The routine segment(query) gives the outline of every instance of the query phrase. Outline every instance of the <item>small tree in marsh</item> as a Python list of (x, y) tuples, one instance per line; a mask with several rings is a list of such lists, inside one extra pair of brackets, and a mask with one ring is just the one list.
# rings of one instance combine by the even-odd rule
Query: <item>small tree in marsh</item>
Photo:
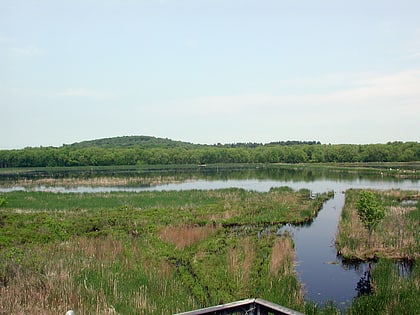
[(376, 194), (370, 191), (361, 191), (359, 199), (356, 205), (358, 215), (366, 229), (368, 230), (369, 236), (368, 243), (370, 247), (371, 244), (371, 236), (374, 229), (378, 224), (385, 216), (385, 209), (384, 207), (376, 195)]

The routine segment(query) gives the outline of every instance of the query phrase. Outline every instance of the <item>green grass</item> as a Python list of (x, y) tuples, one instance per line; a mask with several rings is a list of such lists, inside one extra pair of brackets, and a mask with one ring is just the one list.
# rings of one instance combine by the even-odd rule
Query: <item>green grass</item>
[(44, 314), (63, 314), (69, 309), (74, 309), (77, 314), (169, 314), (196, 307), (196, 303), (192, 299), (189, 291), (178, 278), (173, 276), (171, 269), (162, 258), (154, 257), (147, 249), (149, 245), (138, 239), (131, 239), (76, 237), (71, 242), (39, 245), (17, 249), (11, 248), (2, 251), (0, 277), (3, 282), (0, 286), (0, 312), (7, 314), (26, 312), (37, 310)]
[[(339, 314), (333, 304), (322, 308), (303, 300), (302, 288), (294, 272), (294, 250), (290, 235), (277, 236), (278, 225), (288, 222), (306, 222), (315, 216), (324, 201), (333, 196), (327, 193), (311, 200), (308, 190), (295, 191), (282, 186), (263, 193), (239, 189), (174, 191), (130, 193), (126, 192), (88, 194), (65, 194), (41, 192), (11, 192), (0, 195), (6, 202), (0, 209), (0, 314), (37, 312), (47, 314), (63, 313), (72, 308), (79, 314), (170, 314), (251, 297), (260, 297), (308, 314)], [(407, 278), (399, 278), (391, 261), (380, 259), (373, 275), (375, 290), (373, 295), (356, 299), (348, 314), (399, 314), (407, 307), (407, 314), (414, 314), (419, 290), (418, 265), (414, 266), (413, 274)], [(378, 237), (385, 234), (391, 222), (410, 223), (406, 230), (413, 235), (414, 246), (405, 247), (403, 253), (418, 253), (419, 206), (405, 206), (398, 212), (402, 200), (417, 197), (417, 192), (390, 191), (381, 194), (383, 204), (409, 221), (384, 220), (385, 224), (376, 231)], [(344, 240), (345, 247), (357, 252), (367, 234), (362, 231), (358, 238), (342, 227), (352, 222), (351, 210), (357, 198), (357, 190), (346, 192), (346, 205), (341, 218), (339, 240)]]
[[(339, 230), (336, 241), (337, 249), (345, 259), (366, 259), (375, 257), (394, 258), (403, 258), (418, 259), (420, 254), (420, 227), (418, 223), (420, 218), (420, 204), (418, 200), (420, 195), (418, 191), (403, 191), (399, 190), (381, 191), (376, 191), (380, 198), (386, 210), (386, 215), (376, 227), (373, 231), (370, 242), (367, 241), (369, 237), (368, 232), (357, 215), (356, 204), (360, 194), (360, 190), (351, 189), (346, 192), (346, 201), (341, 215), (341, 219), (339, 225)], [(403, 204), (407, 200), (412, 200), (414, 204)]]
[(366, 295), (356, 299), (347, 313), (351, 315), (362, 314), (383, 314), (406, 315), (415, 315), (419, 313), (419, 301), (418, 299), (420, 291), (420, 270), (418, 264), (414, 264), (412, 272), (409, 277), (401, 277), (398, 273), (394, 260), (380, 259), (373, 269), (373, 279), (374, 293), (371, 295)]
[[(370, 242), (368, 242), (368, 233), (357, 216), (355, 206), (361, 190), (348, 190), (346, 194), (346, 200), (339, 225), (339, 232), (337, 238), (337, 248), (346, 259), (366, 259), (374, 257), (379, 257), (378, 261), (374, 266), (372, 273), (373, 294), (362, 296), (354, 300), (352, 306), (347, 310), (346, 314), (418, 314), (419, 309), (420, 279), (418, 260), (420, 253), (420, 213), (419, 192), (395, 190), (383, 191), (376, 191), (386, 209), (386, 216), (375, 229)], [(406, 277), (400, 276), (395, 265), (395, 258), (405, 258), (413, 262), (413, 269), (411, 274)], [(412, 200), (412, 204), (402, 202), (407, 200)]]
[[(281, 257), (287, 253), (277, 249), (280, 241), (292, 244), (289, 236), (279, 237), (275, 235), (276, 228), (266, 230), (267, 225), (289, 222), (304, 222), (315, 215), (324, 200), (330, 198), (331, 194), (325, 194), (314, 200), (310, 199), (308, 190), (296, 192), (288, 188), (278, 188), (265, 193), (233, 189), (203, 191), (197, 190), (184, 191), (128, 193), (124, 192), (92, 194), (61, 194), (42, 192), (11, 192), (0, 195), (8, 201), (0, 210), (0, 313), (20, 313), (35, 309), (44, 314), (65, 313), (66, 309), (74, 309), (77, 314), (169, 314), (254, 296), (262, 297), (295, 309), (304, 310), (301, 287), (294, 273), (293, 244), (288, 247), (287, 259)], [(272, 268), (274, 258), (281, 260), (274, 277)]]
[(132, 193), (121, 192), (86, 194), (62, 194), (43, 192), (13, 192), (2, 195), (7, 196), (7, 203), (0, 212), (0, 223), (2, 230), (0, 237), (0, 246), (17, 245), (27, 243), (36, 243), (52, 241), (64, 241), (75, 235), (103, 235), (125, 233), (135, 230), (141, 231), (155, 228), (160, 225), (177, 224), (204, 225), (209, 223), (227, 226), (276, 224), (292, 222), (304, 222), (313, 217), (326, 199), (332, 196), (326, 193), (313, 200), (309, 199), (307, 191), (294, 192), (290, 190), (274, 189), (267, 193), (250, 192), (239, 189), (227, 189), (225, 190), (203, 191), (196, 190), (180, 191)]

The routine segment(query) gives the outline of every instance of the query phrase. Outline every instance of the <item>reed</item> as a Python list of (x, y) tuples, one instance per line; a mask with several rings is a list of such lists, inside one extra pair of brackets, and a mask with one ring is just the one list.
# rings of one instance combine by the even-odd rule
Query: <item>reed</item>
[(182, 181), (181, 179), (174, 176), (165, 175), (167, 176), (97, 176), (91, 177), (87, 176), (83, 177), (70, 177), (54, 178), (50, 177), (44, 178), (33, 178), (15, 179), (7, 182), (0, 182), (0, 186), (10, 187), (12, 185), (27, 188), (31, 188), (39, 186), (51, 187), (60, 187), (71, 188), (87, 186), (88, 187), (150, 187), (173, 183), (178, 183)]
[(305, 311), (305, 304), (304, 300), (303, 289), (296, 276), (294, 267), (295, 259), (295, 254), (293, 248), (293, 243), (290, 235), (287, 233), (280, 236), (273, 237), (269, 237), (270, 241), (266, 249), (266, 259), (261, 260), (262, 268), (260, 272), (261, 277), (259, 281), (258, 290), (258, 294), (264, 298), (275, 302), (281, 305), (287, 305), (289, 307), (302, 312)]
[(281, 271), (284, 275), (289, 275), (294, 273), (293, 263), (294, 261), (294, 251), (292, 242), (290, 237), (283, 236), (276, 239), (272, 248), (271, 257), (270, 261), (269, 268), (270, 273), (274, 276), (278, 276)]
[(417, 263), (413, 264), (413, 269), (408, 277), (399, 275), (394, 261), (387, 259), (382, 259), (374, 266), (372, 277), (375, 290), (374, 294), (370, 295), (366, 295), (356, 299), (346, 314), (352, 315), (361, 314), (380, 314), (389, 315), (393, 314), (402, 315), (414, 315), (418, 314), (419, 308), (418, 296), (420, 288), (420, 269)]
[(20, 314), (32, 312), (36, 310), (43, 314), (63, 314), (69, 309), (75, 310), (77, 314), (118, 314), (125, 313), (148, 314), (167, 314), (176, 312), (184, 309), (197, 307), (188, 292), (173, 275), (168, 264), (163, 260), (158, 259), (154, 260), (146, 255), (135, 255), (133, 248), (141, 245), (134, 242), (124, 244), (120, 241), (108, 237), (104, 239), (78, 238), (66, 243), (43, 246), (37, 246), (22, 253), (18, 260), (15, 258), (6, 262), (9, 269), (7, 275), (6, 283), (0, 286), (0, 314)]
[(303, 294), (293, 268), (293, 248), (290, 236), (277, 237), (273, 231), (266, 229), (267, 222), (306, 221), (306, 213), (313, 213), (323, 199), (310, 200), (306, 192), (296, 192), (285, 188), (263, 193), (235, 189), (204, 191), (82, 194), (65, 194), (29, 192), (12, 192), (0, 196), (8, 201), (0, 210), (0, 314), (20, 314), (35, 310), (43, 314), (63, 313), (70, 308), (78, 314), (169, 314), (254, 296), (265, 298), (289, 307), (304, 310)]
[[(346, 201), (339, 225), (339, 232), (337, 238), (337, 246), (343, 257), (354, 259), (366, 259), (374, 257), (380, 257), (372, 272), (372, 278), (373, 294), (362, 296), (356, 299), (345, 314), (418, 314), (418, 295), (420, 287), (420, 275), (417, 261), (420, 254), (420, 232), (418, 223), (420, 218), (420, 212), (419, 195), (417, 191), (408, 191), (392, 190), (378, 192), (386, 209), (386, 216), (373, 232), (370, 242), (367, 242), (369, 235), (356, 214), (355, 206), (360, 190), (349, 190), (346, 194)], [(403, 258), (413, 262), (413, 269), (410, 274), (400, 275), (395, 264), (395, 258)]]
[(182, 249), (195, 243), (207, 238), (212, 234), (216, 232), (216, 228), (214, 225), (198, 226), (183, 225), (181, 226), (166, 226), (160, 229), (159, 234), (162, 239), (167, 242), (174, 244), (177, 249)]
[(248, 236), (240, 242), (239, 241), (236, 245), (228, 247), (226, 255), (228, 271), (233, 279), (235, 287), (239, 288), (243, 288), (245, 284), (249, 283), (251, 279), (251, 269), (253, 265), (255, 260), (256, 250), (255, 245), (252, 240)]
[(346, 202), (342, 212), (336, 242), (338, 251), (344, 258), (355, 259), (364, 259), (376, 257), (399, 258), (408, 258), (415, 259), (419, 258), (420, 253), (418, 250), (420, 243), (418, 221), (420, 214), (420, 208), (419, 203), (403, 204), (403, 200), (418, 200), (418, 192), (413, 191), (411, 192), (395, 190), (384, 192), (376, 192), (382, 196), (383, 203), (386, 209), (386, 216), (373, 232), (368, 243), (369, 234), (358, 217), (355, 204), (359, 194), (359, 190), (349, 190), (346, 194)]

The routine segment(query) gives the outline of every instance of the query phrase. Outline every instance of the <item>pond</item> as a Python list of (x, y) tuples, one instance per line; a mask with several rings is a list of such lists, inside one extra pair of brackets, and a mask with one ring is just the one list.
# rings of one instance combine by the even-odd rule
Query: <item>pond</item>
[(355, 264), (344, 264), (337, 255), (334, 243), (338, 224), (345, 198), (345, 190), (352, 188), (370, 188), (384, 190), (388, 189), (419, 190), (420, 186), (420, 179), (400, 179), (360, 173), (348, 173), (284, 169), (268, 169), (237, 171), (187, 172), (139, 174), (111, 174), (116, 178), (123, 176), (140, 176), (142, 180), (132, 181), (124, 186), (119, 179), (114, 181), (119, 184), (113, 185), (113, 181), (107, 181), (107, 185), (97, 185), (98, 181), (88, 180), (96, 177), (90, 173), (83, 185), (71, 184), (67, 181), (58, 180), (49, 182), (33, 180), (28, 185), (26, 180), (0, 181), (0, 192), (4, 192), (16, 190), (47, 191), (66, 193), (75, 192), (92, 193), (96, 192), (129, 191), (136, 192), (152, 190), (175, 190), (237, 188), (242, 188), (247, 190), (266, 191), (273, 187), (288, 186), (296, 190), (307, 188), (314, 194), (329, 191), (334, 191), (334, 198), (326, 202), (315, 220), (308, 226), (295, 227), (291, 226), (280, 227), (279, 233), (288, 230), (293, 236), (296, 254), (296, 271), (305, 289), (307, 299), (319, 304), (323, 304), (329, 301), (333, 301), (341, 308), (345, 308), (357, 294), (356, 287), (368, 267), (365, 263)]

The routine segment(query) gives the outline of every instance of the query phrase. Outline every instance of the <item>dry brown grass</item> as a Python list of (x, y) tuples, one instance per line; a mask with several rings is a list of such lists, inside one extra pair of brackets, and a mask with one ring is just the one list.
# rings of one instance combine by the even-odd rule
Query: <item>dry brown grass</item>
[(209, 221), (213, 221), (228, 220), (232, 218), (236, 217), (241, 214), (238, 206), (241, 202), (240, 196), (237, 192), (223, 193), (220, 191), (209, 191), (209, 196), (217, 198), (224, 198), (223, 206), (223, 210), (218, 212), (212, 211), (211, 213), (201, 217), (201, 218)]
[(166, 242), (174, 244), (177, 249), (182, 249), (195, 243), (201, 241), (205, 239), (211, 235), (216, 232), (217, 228), (212, 225), (201, 226), (187, 225), (182, 225), (180, 226), (168, 226), (164, 227), (160, 230), (159, 234), (162, 240)]
[(154, 302), (148, 297), (147, 289), (145, 286), (141, 286), (135, 295), (135, 299), (134, 303), (136, 307), (136, 309), (141, 310), (146, 310), (150, 312), (154, 311), (156, 310), (156, 306)]
[(295, 205), (301, 203), (301, 199), (299, 195), (294, 192), (286, 193), (287, 192), (284, 192), (280, 193), (272, 193), (268, 195), (270, 196), (272, 201), (275, 202), (285, 204)]
[(124, 186), (141, 185), (154, 186), (172, 183), (177, 183), (182, 181), (172, 176), (143, 177), (126, 177), (104, 176), (102, 177), (97, 177), (85, 178), (81, 177), (57, 178), (50, 178), (30, 179), (16, 180), (11, 183), (7, 182), (8, 187), (11, 184), (18, 186), (25, 187), (43, 186), (50, 187), (63, 187), (92, 186), (90, 187), (101, 186), (107, 187), (114, 186)]
[[(355, 205), (349, 204), (343, 209), (348, 217), (345, 221), (341, 220), (339, 227), (339, 234), (337, 238), (341, 254), (346, 257), (353, 257), (361, 259), (372, 258), (375, 256), (381, 256), (389, 258), (420, 258), (420, 253), (418, 250), (418, 238), (416, 230), (413, 226), (414, 222), (406, 214), (417, 209), (413, 206), (388, 206), (386, 209), (386, 216), (374, 230), (370, 238), (367, 230), (359, 219)], [(391, 196), (397, 200), (408, 193), (397, 190), (391, 190), (382, 193), (387, 196)]]
[(69, 252), (73, 252), (77, 250), (81, 251), (85, 256), (98, 260), (105, 262), (111, 262), (115, 260), (118, 255), (122, 255), (124, 252), (124, 247), (121, 241), (108, 237), (104, 239), (96, 238), (81, 238), (77, 239), (68, 246), (71, 248), (68, 248)]
[(213, 213), (207, 216), (202, 216), (202, 219), (209, 220), (207, 221), (212, 221), (216, 222), (222, 220), (228, 220), (232, 218), (236, 217), (240, 214), (238, 210), (239, 209), (229, 209), (229, 208), (224, 211), (220, 213)]
[(273, 246), (269, 266), (269, 270), (272, 275), (277, 276), (281, 273), (289, 275), (294, 273), (293, 263), (294, 259), (294, 251), (292, 242), (291, 237), (283, 236), (276, 239)]
[(227, 267), (230, 274), (232, 275), (237, 287), (246, 286), (246, 285), (250, 279), (251, 267), (253, 266), (256, 256), (256, 249), (251, 237), (246, 237), (240, 242), (236, 246), (232, 246), (227, 249), (227, 253), (226, 257), (227, 261)]
[[(65, 243), (57, 244), (46, 247), (35, 247), (32, 254), (28, 253), (22, 262), (9, 263), (7, 283), (0, 283), (0, 314), (43, 314), (47, 315), (58, 314), (65, 314), (68, 309), (75, 309), (78, 315), (89, 314), (102, 314), (106, 315), (117, 314), (116, 310), (109, 302), (109, 297), (104, 291), (111, 287), (113, 299), (122, 301), (128, 298), (124, 295), (118, 275), (111, 272), (104, 276), (104, 287), (96, 288), (86, 280), (76, 283), (75, 277), (87, 269), (106, 273), (116, 260), (125, 261), (128, 269), (131, 263), (129, 258), (123, 258), (124, 247), (121, 241), (110, 238), (87, 238), (81, 237)], [(132, 298), (134, 309), (141, 310), (146, 314), (152, 313), (156, 308), (155, 302), (148, 296), (147, 287), (141, 285)], [(169, 277), (172, 273), (171, 266), (165, 262), (154, 264), (150, 263), (142, 264), (143, 270), (147, 270), (151, 273), (160, 273)], [(134, 252), (138, 245), (133, 241), (131, 249), (135, 256), (130, 259), (136, 261), (141, 252)], [(86, 301), (86, 293), (95, 297), (94, 301)], [(169, 294), (163, 290), (161, 294)]]
[(63, 314), (74, 305), (83, 305), (80, 290), (75, 287), (70, 275), (70, 270), (68, 262), (63, 259), (57, 259), (56, 254), (50, 253), (42, 274), (38, 272), (16, 265), (11, 268), (15, 268), (13, 275), (6, 286), (0, 286), (0, 314), (29, 314), (36, 313), (49, 315), (50, 314)]

